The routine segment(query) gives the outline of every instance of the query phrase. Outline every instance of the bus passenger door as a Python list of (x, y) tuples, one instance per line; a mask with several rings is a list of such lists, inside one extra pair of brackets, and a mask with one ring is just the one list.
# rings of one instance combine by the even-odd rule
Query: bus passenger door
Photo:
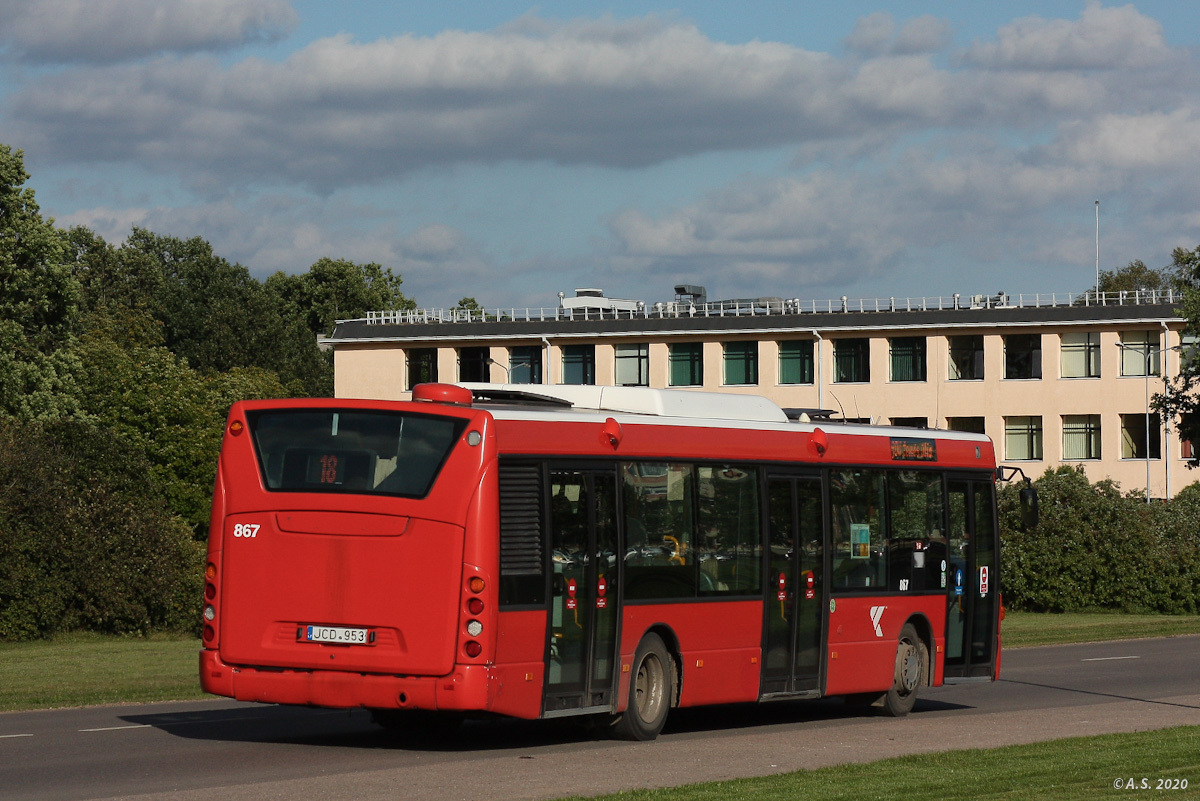
[(550, 520), (552, 564), (546, 687), (544, 711), (547, 716), (584, 709), (610, 708), (613, 699), (617, 640), (616, 478), (612, 472), (572, 470), (552, 470), (550, 474)]
[(765, 576), (765, 615), (762, 672), (762, 695), (818, 695), (821, 689), (825, 594), (824, 589), (824, 505), (819, 475), (768, 476), (767, 515), (767, 572)]
[(944, 670), (946, 683), (974, 679), (989, 679), (995, 676), (996, 648), (1000, 588), (997, 567), (997, 540), (993, 485), (991, 481), (949, 479), (948, 484), (949, 526), (947, 568), (947, 622)]

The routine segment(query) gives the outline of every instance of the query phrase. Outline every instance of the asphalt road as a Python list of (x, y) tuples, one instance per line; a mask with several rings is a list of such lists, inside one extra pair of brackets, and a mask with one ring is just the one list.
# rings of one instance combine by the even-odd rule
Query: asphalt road
[[(1156, 729), (1181, 724), (1200, 725), (1200, 636), (1028, 649), (1005, 652), (1001, 682), (926, 689), (912, 714), (904, 719), (877, 718), (835, 700), (674, 711), (664, 734), (653, 743), (611, 742), (568, 722), (470, 721), (449, 744), (396, 742), (371, 723), (366, 713), (241, 704), (224, 700), (0, 714), (0, 796), (8, 801), (70, 799), (255, 799), (408, 799), (498, 801), (550, 798), (765, 774), (914, 753), (1031, 742), (1076, 735)], [(1139, 775), (1138, 765), (1129, 765), (1128, 775)]]

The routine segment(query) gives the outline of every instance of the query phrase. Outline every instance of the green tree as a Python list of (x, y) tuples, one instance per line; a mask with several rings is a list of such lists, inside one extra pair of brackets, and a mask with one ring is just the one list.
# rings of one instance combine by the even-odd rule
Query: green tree
[[(1180, 350), (1179, 357), (1180, 374), (1169, 381), (1165, 392), (1154, 395), (1153, 407), (1165, 420), (1173, 422), (1181, 438), (1200, 447), (1200, 348), (1194, 346)], [(1173, 281), (1184, 297), (1177, 313), (1187, 321), (1183, 332), (1200, 342), (1200, 245), (1192, 250), (1177, 247), (1172, 254)], [(1200, 466), (1199, 447), (1194, 447), (1193, 458), (1188, 461), (1189, 468)]]
[(88, 388), (84, 407), (92, 419), (146, 456), (151, 477), (170, 509), (183, 518), (199, 538), (206, 534), (218, 452), (228, 410), (233, 401), (241, 398), (278, 397), (288, 394), (274, 372), (255, 368), (235, 368), (224, 373), (200, 374), (165, 347), (119, 341), (99, 326), (82, 338), (77, 352), (84, 367), (83, 382)]
[(76, 629), (116, 633), (144, 633), (164, 629), (195, 630), (202, 587), (203, 547), (192, 539), (190, 530), (163, 504), (150, 466), (138, 449), (103, 428), (81, 421), (62, 420), (31, 424), (0, 420), (0, 445), (7, 457), (0, 461), (0, 627), (0, 640), (30, 639)]
[(1064, 466), (1047, 472), (1033, 483), (1039, 495), (1040, 524), (1027, 531), (1020, 530), (1019, 484), (1004, 485), (999, 494), (1004, 601), (1010, 608), (1033, 611), (1072, 612), (1096, 609), (1193, 615), (1200, 607), (1200, 538), (1196, 535), (1195, 514), (1200, 508), (1200, 487), (1185, 488), (1176, 500), (1161, 504), (1146, 504), (1141, 492), (1123, 493), (1118, 485), (1108, 479), (1091, 484), (1082, 469)]
[(1103, 270), (1099, 276), (1099, 293), (1110, 293), (1165, 290), (1175, 287), (1171, 268), (1156, 269), (1148, 267), (1142, 260), (1134, 260), (1124, 267), (1114, 270)]
[(151, 290), (153, 313), (164, 326), (164, 340), (167, 347), (200, 372), (221, 372), (237, 367), (257, 366), (275, 370), (286, 361), (282, 356), (286, 328), (275, 305), (261, 284), (251, 277), (247, 269), (215, 255), (210, 244), (198, 237), (186, 240), (156, 234), (136, 227), (120, 251), (124, 264), (117, 274), (132, 277)]
[(79, 286), (68, 263), (65, 239), (50, 220), (43, 220), (32, 189), (23, 187), (27, 179), (22, 153), (0, 144), (0, 413), (25, 419), (78, 416), (80, 390), (75, 381), (76, 363), (59, 348), (71, 341), (78, 318)]
[[(134, 318), (127, 315), (124, 310), (148, 314), (151, 320), (163, 296), (166, 276), (153, 254), (131, 247), (115, 248), (89, 229), (75, 226), (67, 232), (66, 237), (73, 269), (82, 291), (81, 303), (86, 313), (101, 316), (111, 315), (129, 320)], [(158, 324), (159, 332), (153, 336), (159, 345), (164, 336), (160, 319)]]
[(291, 275), (280, 272), (274, 274), (267, 280), (267, 288), (303, 315), (309, 330), (315, 335), (326, 336), (332, 334), (337, 320), (363, 317), (367, 311), (414, 309), (416, 304), (401, 293), (402, 278), (377, 263), (359, 264), (349, 261), (325, 257), (315, 262), (305, 274)]
[(0, 144), (0, 318), (19, 325), (31, 348), (47, 354), (71, 336), (79, 299), (79, 287), (67, 262), (67, 249), (64, 235), (53, 226), (53, 220), (43, 220), (32, 189), (22, 187), (30, 176), (25, 172), (22, 153)]

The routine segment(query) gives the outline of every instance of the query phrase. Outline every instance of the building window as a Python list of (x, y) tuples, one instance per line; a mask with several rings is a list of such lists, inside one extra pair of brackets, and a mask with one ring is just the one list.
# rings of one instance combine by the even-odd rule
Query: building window
[(508, 381), (514, 384), (542, 384), (541, 346), (519, 346), (510, 348)]
[(1100, 336), (1098, 332), (1073, 332), (1061, 334), (1061, 377), (1066, 378), (1095, 378), (1100, 376)]
[(981, 416), (972, 416), (968, 417), (947, 417), (947, 427), (949, 430), (980, 434), (985, 434), (985, 418)]
[(489, 382), (490, 349), (485, 347), (471, 347), (458, 349), (459, 381), (466, 382)]
[(563, 347), (562, 353), (563, 371), (562, 384), (575, 385), (595, 385), (595, 345), (569, 345)]
[(669, 345), (669, 386), (699, 386), (703, 384), (703, 343), (676, 343)]
[(437, 349), (430, 348), (408, 350), (406, 354), (407, 358), (407, 389), (411, 391), (417, 384), (437, 382)]
[[(1190, 440), (1181, 438), (1180, 447), (1180, 454), (1182, 459), (1192, 459), (1196, 458), (1196, 452)], [(1180, 431), (1184, 430), (1189, 427), (1192, 419), (1192, 413), (1185, 413), (1181, 418), (1181, 424)]]
[(984, 352), (982, 335), (949, 336), (949, 380), (982, 380), (984, 376)]
[(1148, 375), (1158, 375), (1160, 371), (1159, 363), (1160, 357), (1159, 334), (1154, 331), (1131, 331), (1121, 333), (1121, 375), (1142, 377)]
[(891, 382), (926, 382), (926, 337), (900, 337), (890, 339)]
[(1063, 460), (1093, 460), (1101, 458), (1101, 424), (1099, 415), (1064, 415), (1062, 419), (1063, 431)]
[[(1144, 460), (1148, 458), (1152, 460), (1161, 458), (1161, 439), (1160, 434), (1161, 426), (1158, 414), (1150, 414), (1148, 422), (1146, 413), (1121, 414), (1122, 432), (1122, 444), (1121, 459), (1129, 459)], [(1149, 422), (1149, 430), (1146, 429)]]
[(810, 340), (787, 340), (779, 343), (779, 381), (780, 385), (814, 384), (814, 342)]
[(1042, 418), (1038, 416), (1014, 416), (1005, 418), (1005, 458), (1009, 460), (1041, 460), (1043, 456), (1043, 439)]
[(928, 417), (890, 417), (891, 425), (901, 427), (928, 428)]
[(843, 339), (834, 341), (834, 381), (841, 383), (865, 383), (870, 381), (869, 339), (862, 338), (858, 339)]
[(758, 342), (730, 342), (724, 344), (724, 385), (758, 385)]
[(649, 344), (623, 344), (615, 346), (615, 383), (619, 386), (649, 386)]
[(1005, 379), (1038, 379), (1042, 378), (1041, 363), (1041, 334), (1036, 334), (1004, 335), (1005, 365)]

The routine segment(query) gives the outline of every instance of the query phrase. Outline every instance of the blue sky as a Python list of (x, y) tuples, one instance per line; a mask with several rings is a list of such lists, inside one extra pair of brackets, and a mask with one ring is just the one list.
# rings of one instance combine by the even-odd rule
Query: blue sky
[(0, 0), (0, 142), (23, 151), (39, 203), (61, 225), (85, 225), (117, 243), (135, 226), (182, 237), (199, 236), (262, 279), (274, 271), (300, 272), (325, 255), (392, 267), (421, 307), (447, 306), (468, 295), (488, 306), (553, 306), (558, 292), (595, 286), (614, 297), (670, 300), (675, 283), (705, 284), (711, 298), (770, 296), (818, 298), (1083, 291), (1095, 280), (1095, 200), (1100, 200), (1100, 266), (1110, 270), (1137, 259), (1162, 267), (1174, 248), (1200, 245), (1200, 21), (1189, 3), (1011, 2), (543, 2), (321, 2), (298, 0)]

